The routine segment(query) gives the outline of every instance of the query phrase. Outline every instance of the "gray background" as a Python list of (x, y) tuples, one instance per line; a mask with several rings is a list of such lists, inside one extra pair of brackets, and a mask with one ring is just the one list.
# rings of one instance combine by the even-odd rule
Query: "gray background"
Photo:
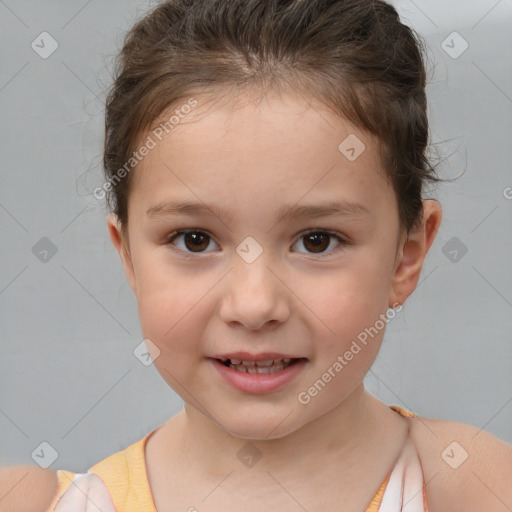
[[(90, 194), (101, 182), (104, 90), (110, 83), (109, 67), (127, 29), (149, 6), (138, 0), (6, 1), (0, 1), (2, 60), (0, 99), (2, 132), (0, 197), (1, 255), (0, 294), (0, 464), (49, 464), (52, 451), (38, 446), (47, 441), (59, 454), (50, 467), (82, 472), (98, 461), (136, 441), (182, 408), (182, 401), (151, 366), (145, 367), (132, 352), (142, 342), (135, 301), (105, 228), (106, 208)], [(445, 212), (442, 227), (428, 257), (418, 287), (399, 314), (388, 326), (383, 347), (365, 382), (369, 391), (388, 404), (398, 404), (424, 416), (470, 424), (512, 443), (512, 198), (511, 145), (512, 96), (511, 47), (512, 1), (401, 0), (394, 2), (404, 19), (428, 40), (431, 76), (428, 90), (433, 142), (446, 141), (439, 148), (447, 158), (440, 170), (443, 177), (455, 177), (467, 165), (466, 173), (455, 182), (438, 186), (432, 196), (441, 200)], [(43, 30), (49, 32), (60, 46), (45, 60), (30, 47)], [(470, 44), (459, 58), (451, 58), (440, 45), (455, 30)], [(32, 249), (44, 236), (58, 249), (41, 262)], [(455, 51), (461, 50), (460, 40), (448, 41)]]

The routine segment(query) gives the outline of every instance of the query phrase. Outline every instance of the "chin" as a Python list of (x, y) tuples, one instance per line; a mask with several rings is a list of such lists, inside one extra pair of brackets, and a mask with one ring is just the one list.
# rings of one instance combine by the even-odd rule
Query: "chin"
[[(253, 416), (248, 417), (243, 421), (237, 418), (234, 422), (232, 417), (222, 423), (222, 428), (232, 436), (250, 441), (267, 441), (282, 438), (292, 433), (300, 427), (300, 425), (292, 425), (287, 421), (282, 421), (286, 418), (286, 414), (272, 417), (266, 419)], [(291, 419), (288, 416), (287, 420)]]
[(241, 439), (244, 439), (248, 441), (268, 441), (278, 439), (286, 436), (292, 432), (288, 431), (281, 431), (277, 432), (276, 430), (272, 431), (272, 428), (267, 428), (255, 429), (253, 424), (251, 428), (244, 429), (242, 428), (226, 429), (226, 433), (227, 432), (234, 437)]

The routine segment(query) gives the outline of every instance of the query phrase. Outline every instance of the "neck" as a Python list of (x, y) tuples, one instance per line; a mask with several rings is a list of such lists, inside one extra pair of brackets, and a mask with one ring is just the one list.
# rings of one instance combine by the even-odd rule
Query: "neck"
[(192, 465), (204, 475), (213, 480), (219, 481), (241, 462), (236, 459), (237, 454), (249, 441), (263, 456), (251, 469), (252, 476), (265, 475), (275, 469), (289, 468), (290, 472), (299, 471), (297, 461), (301, 462), (300, 466), (318, 474), (326, 474), (332, 471), (329, 467), (329, 461), (336, 461), (349, 471), (366, 456), (371, 457), (374, 450), (391, 429), (396, 429), (402, 422), (399, 416), (387, 406), (366, 392), (362, 382), (343, 402), (327, 413), (286, 436), (277, 439), (261, 440), (250, 440), (233, 436), (221, 428), (195, 408), (187, 404), (181, 412), (170, 420), (168, 427), (172, 427), (175, 433), (174, 456), (188, 466)]

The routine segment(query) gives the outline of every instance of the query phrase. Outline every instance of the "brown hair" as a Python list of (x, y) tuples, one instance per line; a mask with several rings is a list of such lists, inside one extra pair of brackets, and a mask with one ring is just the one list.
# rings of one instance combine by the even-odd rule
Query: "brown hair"
[(299, 90), (319, 100), (358, 127), (376, 135), (385, 172), (396, 193), (401, 228), (408, 231), (420, 221), (422, 212), (422, 188), (426, 181), (440, 181), (427, 156), (429, 130), (425, 89), (426, 81), (422, 41), (415, 31), (401, 23), (396, 8), (381, 0), (169, 0), (161, 3), (134, 25), (128, 33), (116, 62), (115, 79), (106, 101), (104, 164), (105, 177), (112, 185), (106, 201), (125, 229), (127, 222), (127, 203), (132, 172), (120, 181), (115, 175), (131, 157), (141, 137), (169, 106), (200, 92), (230, 92), (248, 87), (263, 91), (275, 86)]

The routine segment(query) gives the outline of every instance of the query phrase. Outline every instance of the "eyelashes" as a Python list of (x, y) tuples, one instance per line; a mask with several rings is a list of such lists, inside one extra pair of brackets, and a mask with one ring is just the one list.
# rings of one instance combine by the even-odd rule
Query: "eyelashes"
[[(304, 247), (308, 244), (312, 244), (313, 251), (306, 250), (306, 254), (312, 255), (319, 258), (330, 256), (345, 248), (349, 243), (342, 237), (332, 231), (318, 228), (309, 230), (300, 234), (298, 239), (293, 246), (294, 247), (300, 242), (305, 239), (307, 243), (301, 242)], [(180, 253), (186, 257), (191, 257), (195, 254), (213, 252), (202, 250), (210, 244), (213, 239), (206, 231), (199, 229), (184, 229), (178, 230), (169, 236), (166, 243), (172, 250)], [(339, 244), (332, 250), (326, 251), (331, 245), (332, 238)], [(182, 248), (178, 248), (175, 242), (181, 238), (183, 243)]]
[[(348, 245), (344, 239), (335, 233), (327, 230), (315, 229), (301, 234), (294, 246), (299, 242), (306, 239), (308, 244), (313, 241), (312, 247), (321, 251), (317, 252), (307, 252), (307, 254), (311, 254), (320, 257), (325, 257), (336, 253), (344, 248), (344, 246)], [(327, 252), (324, 252), (325, 249), (331, 246), (331, 238), (338, 242), (338, 245), (333, 249)], [(328, 241), (326, 247), (324, 247), (326, 239)], [(306, 243), (302, 242), (302, 246), (306, 247)]]

